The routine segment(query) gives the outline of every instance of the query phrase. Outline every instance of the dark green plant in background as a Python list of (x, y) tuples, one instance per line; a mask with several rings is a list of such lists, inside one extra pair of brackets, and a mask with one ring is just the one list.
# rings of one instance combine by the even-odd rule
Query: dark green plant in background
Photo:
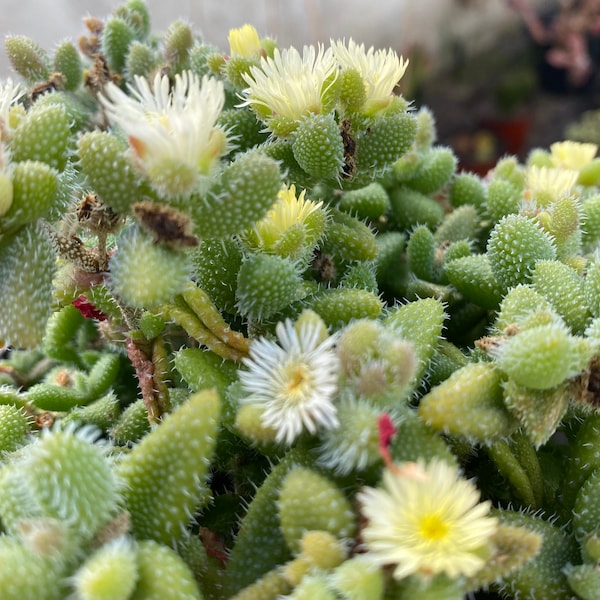
[(392, 51), (366, 49), (352, 41), (283, 49), (248, 25), (230, 32), (228, 53), (207, 44), (185, 21), (176, 21), (161, 35), (152, 34), (147, 7), (139, 0), (129, 0), (105, 19), (85, 18), (87, 33), (76, 44), (64, 40), (49, 54), (25, 36), (8, 36), (5, 47), (20, 81), (0, 83), (0, 337), (6, 349), (0, 365), (0, 588), (2, 598), (158, 599), (457, 598), (482, 590), (512, 598), (594, 598), (598, 587), (600, 420), (597, 412), (600, 297), (600, 164), (595, 145), (565, 142), (533, 151), (524, 164), (505, 156), (485, 179), (459, 171), (453, 149), (436, 144), (434, 116), (393, 92), (408, 65)]

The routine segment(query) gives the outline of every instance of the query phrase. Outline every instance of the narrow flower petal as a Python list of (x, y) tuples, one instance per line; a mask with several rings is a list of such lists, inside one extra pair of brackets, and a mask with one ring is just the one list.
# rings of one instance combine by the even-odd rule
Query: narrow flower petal
[(489, 515), (490, 502), (479, 503), (480, 494), (472, 482), (460, 478), (457, 468), (439, 459), (433, 459), (427, 466), (423, 461), (409, 463), (384, 471), (382, 488), (364, 488), (357, 496), (368, 522), (362, 533), (368, 551), (366, 556), (379, 565), (394, 565), (394, 578), (401, 579), (415, 573), (425, 576), (443, 573), (452, 578), (474, 575), (485, 563), (485, 549), (497, 526), (497, 520)]
[(305, 430), (314, 435), (319, 427), (333, 428), (338, 426), (337, 409), (333, 402), (337, 391), (338, 369), (338, 359), (333, 347), (335, 339), (332, 335), (320, 343), (319, 339), (320, 329), (316, 326), (304, 324), (298, 333), (290, 319), (278, 324), (276, 330), (278, 344), (264, 338), (258, 339), (251, 344), (249, 358), (244, 361), (249, 370), (239, 373), (243, 388), (250, 394), (242, 401), (246, 403), (258, 403), (263, 405), (263, 426), (277, 429), (276, 441), (290, 444)]
[(140, 166), (157, 190), (169, 197), (186, 196), (197, 190), (204, 178), (211, 174), (220, 158), (227, 149), (226, 133), (217, 127), (216, 123), (224, 104), (224, 90), (222, 82), (205, 76), (200, 83), (198, 76), (185, 71), (177, 75), (172, 90), (168, 77), (158, 74), (151, 85), (144, 77), (135, 77), (135, 85), (128, 96), (113, 83), (106, 87), (106, 95), (100, 98), (110, 122), (121, 127), (128, 136), (132, 150)]

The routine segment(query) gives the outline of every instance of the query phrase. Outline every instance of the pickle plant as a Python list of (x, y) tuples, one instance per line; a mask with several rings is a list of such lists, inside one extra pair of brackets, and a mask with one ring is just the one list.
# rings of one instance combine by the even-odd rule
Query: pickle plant
[(595, 145), (566, 141), (532, 151), (525, 161), (506, 155), (485, 178), (458, 170), (455, 152), (437, 142), (434, 116), (395, 92), (409, 64), (392, 50), (370, 49), (349, 39), (301, 49), (282, 47), (247, 24), (230, 32), (226, 52), (209, 44), (183, 19), (155, 35), (144, 0), (127, 0), (109, 16), (84, 18), (85, 34), (48, 52), (26, 36), (6, 36), (5, 48), (17, 78), (0, 82), (0, 341), (0, 588), (5, 599), (355, 599), (498, 598), (596, 598), (600, 580), (600, 386), (600, 159)]

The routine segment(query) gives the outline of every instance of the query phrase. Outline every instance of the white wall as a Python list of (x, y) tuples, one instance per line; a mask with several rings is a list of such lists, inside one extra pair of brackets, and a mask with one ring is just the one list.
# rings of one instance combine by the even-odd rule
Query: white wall
[[(402, 53), (417, 42), (442, 59), (451, 41), (459, 37), (472, 52), (490, 46), (499, 26), (517, 26), (518, 20), (503, 0), (227, 0), (147, 0), (152, 15), (154, 31), (162, 31), (174, 19), (181, 17), (190, 21), (206, 40), (225, 50), (227, 46), (227, 31), (248, 22), (254, 24), (261, 34), (275, 35), (281, 46), (327, 41), (331, 38), (351, 37), (370, 46), (391, 47)], [(44, 48), (51, 49), (55, 43), (66, 37), (75, 39), (85, 31), (80, 19), (85, 15), (104, 16), (122, 2), (116, 0), (0, 0), (0, 35), (25, 34), (35, 39)], [(10, 75), (10, 71), (3, 47), (0, 45), (0, 76)], [(555, 4), (554, 0), (538, 0), (537, 5)]]

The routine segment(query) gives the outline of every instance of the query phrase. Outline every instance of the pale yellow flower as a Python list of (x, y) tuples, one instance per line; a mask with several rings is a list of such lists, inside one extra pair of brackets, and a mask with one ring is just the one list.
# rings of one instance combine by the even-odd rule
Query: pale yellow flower
[(546, 207), (559, 198), (572, 192), (579, 175), (578, 171), (561, 168), (554, 168), (542, 166), (529, 166), (526, 172), (526, 199), (535, 201), (537, 207)]
[(17, 102), (25, 93), (24, 89), (17, 83), (14, 83), (10, 78), (0, 82), (0, 141), (8, 138), (10, 131), (14, 128), (11, 117), (11, 113), (13, 108)]
[(230, 48), (230, 54), (233, 56), (238, 56), (246, 58), (259, 58), (262, 52), (262, 48), (260, 43), (260, 39), (257, 31), (252, 25), (246, 24), (241, 27), (229, 30), (228, 40)]
[(282, 238), (291, 228), (299, 226), (303, 228), (303, 237), (302, 244), (311, 249), (323, 232), (326, 217), (322, 201), (315, 202), (305, 197), (305, 190), (301, 191), (298, 197), (296, 197), (296, 187), (292, 184), (289, 188), (285, 187), (280, 190), (276, 204), (270, 209), (265, 217), (255, 225), (253, 232), (256, 244), (260, 248), (267, 251), (274, 250)]
[(578, 171), (590, 163), (596, 155), (598, 147), (596, 144), (570, 141), (554, 142), (550, 147), (551, 153), (550, 157), (554, 167), (568, 169)]
[(384, 470), (382, 488), (364, 488), (357, 496), (367, 523), (361, 534), (368, 552), (364, 556), (380, 566), (394, 565), (394, 578), (399, 579), (415, 574), (427, 577), (443, 573), (449, 577), (472, 576), (483, 567), (490, 539), (497, 529), (497, 520), (489, 516), (490, 502), (480, 502), (480, 493), (472, 482), (462, 478), (457, 468), (435, 457), (428, 465), (422, 460), (406, 463), (393, 470)]
[(335, 58), (343, 69), (355, 69), (360, 75), (364, 84), (366, 98), (363, 108), (365, 114), (372, 115), (386, 108), (391, 102), (394, 89), (404, 74), (409, 62), (398, 56), (394, 50), (375, 50), (372, 46), (366, 51), (364, 44), (359, 44), (350, 39), (347, 45), (342, 41), (332, 41), (331, 45)]
[(227, 135), (216, 124), (224, 104), (225, 97), (223, 83), (205, 76), (201, 81), (191, 72), (186, 71), (176, 76), (172, 89), (168, 76), (157, 74), (151, 85), (144, 77), (135, 77), (135, 85), (128, 96), (114, 84), (109, 84), (105, 90), (105, 96), (100, 98), (110, 123), (120, 126), (127, 135), (136, 160), (157, 191), (169, 197), (187, 196), (198, 190), (217, 165), (219, 159), (228, 149)]
[(273, 133), (282, 136), (288, 135), (294, 131), (302, 118), (311, 114), (329, 113), (333, 108), (337, 100), (337, 87), (338, 67), (331, 50), (312, 46), (304, 46), (303, 53), (292, 47), (281, 51), (276, 48), (273, 57), (262, 57), (260, 66), (250, 66), (250, 72), (242, 75), (248, 86), (244, 91), (246, 99), (241, 105), (249, 105)]
[(298, 332), (290, 319), (277, 324), (276, 331), (278, 343), (262, 338), (253, 341), (250, 347), (249, 358), (243, 360), (248, 370), (239, 372), (242, 388), (250, 394), (241, 402), (261, 405), (264, 409), (261, 415), (263, 426), (277, 431), (276, 441), (290, 444), (305, 430), (314, 435), (319, 427), (333, 428), (338, 426), (337, 411), (334, 401), (338, 387), (339, 362), (334, 348), (336, 337), (331, 336), (321, 340), (322, 329), (318, 323), (302, 322)]

